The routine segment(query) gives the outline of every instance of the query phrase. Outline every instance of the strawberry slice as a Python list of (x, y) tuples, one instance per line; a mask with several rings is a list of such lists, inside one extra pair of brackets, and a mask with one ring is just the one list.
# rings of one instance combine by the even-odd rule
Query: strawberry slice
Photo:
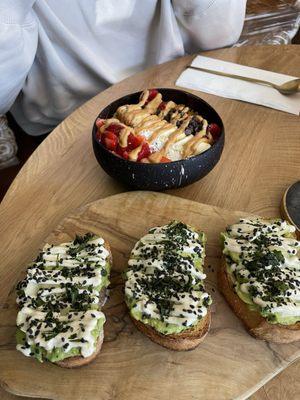
[(110, 139), (114, 139), (118, 140), (118, 136), (114, 133), (110, 131), (105, 131), (105, 137), (109, 138)]
[(164, 110), (166, 107), (166, 103), (165, 102), (161, 102), (159, 106), (158, 107), (159, 110)]
[(103, 134), (103, 142), (106, 148), (111, 151), (115, 151), (117, 147), (118, 141), (118, 137), (112, 132), (107, 132)]
[(219, 136), (221, 132), (221, 128), (215, 123), (212, 123), (208, 125), (207, 129), (208, 133), (209, 131), (213, 137), (214, 140), (216, 140)]
[(98, 118), (97, 119), (95, 123), (98, 128), (102, 127), (104, 125), (105, 121), (104, 119)]
[(139, 135), (135, 135), (131, 133), (130, 133), (127, 140), (127, 149), (130, 151), (138, 147), (142, 143), (144, 139), (143, 137)]
[(113, 151), (116, 149), (117, 143), (117, 142), (108, 138), (104, 138), (104, 140), (105, 146), (108, 150)]
[(117, 145), (116, 152), (117, 156), (118, 155), (122, 158), (123, 158), (127, 160), (129, 156), (128, 152), (125, 147), (121, 147), (120, 145)]
[(118, 136), (120, 132), (123, 128), (124, 127), (118, 124), (112, 123), (106, 128), (105, 132), (106, 131), (107, 132), (111, 132)]
[(147, 103), (154, 99), (158, 93), (158, 90), (154, 89), (149, 89), (149, 93), (147, 101)]
[(167, 163), (172, 161), (168, 158), (164, 156), (162, 156), (160, 160), (161, 163)]
[(126, 160), (128, 160), (129, 156), (129, 153), (125, 150), (122, 155), (122, 158)]
[(138, 155), (137, 160), (138, 161), (142, 160), (140, 159), (148, 158), (151, 153), (151, 151), (148, 143), (144, 142), (146, 143), (143, 143), (141, 150)]

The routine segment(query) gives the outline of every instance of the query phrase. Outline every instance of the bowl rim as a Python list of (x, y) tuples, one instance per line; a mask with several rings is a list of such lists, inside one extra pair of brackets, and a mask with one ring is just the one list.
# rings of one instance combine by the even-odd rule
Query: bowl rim
[(220, 141), (222, 137), (225, 137), (225, 129), (223, 121), (218, 112), (207, 102), (200, 97), (194, 94), (180, 89), (170, 88), (159, 88), (155, 87), (150, 89), (162, 90), (166, 90), (183, 93), (189, 96), (193, 97), (202, 102), (216, 113), (220, 120), (222, 125), (221, 128), (221, 133), (216, 142), (209, 149), (202, 153), (187, 158), (174, 161), (167, 162), (151, 163), (142, 163), (135, 161), (127, 160), (121, 157), (109, 150), (100, 142), (96, 139), (95, 135), (97, 130), (96, 122), (103, 110), (108, 107), (113, 103), (120, 100), (125, 97), (130, 96), (141, 94), (144, 89), (136, 92), (125, 94), (125, 95), (114, 100), (108, 104), (100, 111), (93, 124), (92, 132), (92, 136), (93, 142), (100, 146), (103, 149), (112, 156), (119, 160), (121, 160), (125, 163), (148, 167), (151, 166), (151, 168), (156, 168), (163, 165), (173, 165), (180, 164), (188, 160), (194, 160), (199, 158), (209, 152), (212, 151), (214, 146)]

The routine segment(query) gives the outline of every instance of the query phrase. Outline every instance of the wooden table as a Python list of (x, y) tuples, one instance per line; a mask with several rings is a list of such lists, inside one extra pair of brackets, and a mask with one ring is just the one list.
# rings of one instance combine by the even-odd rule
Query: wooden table
[[(111, 101), (125, 94), (148, 87), (173, 87), (179, 74), (191, 60), (191, 55), (150, 69), (109, 88), (78, 109), (57, 127), (33, 154), (17, 176), (0, 206), (0, 226), (1, 250), (0, 281), (8, 293), (16, 278), (15, 268), (19, 270), (33, 257), (39, 246), (41, 239), (47, 236), (62, 217), (81, 205), (128, 189), (115, 182), (104, 173), (98, 165), (93, 155), (91, 143), (91, 130), (93, 122), (100, 110)], [(300, 172), (300, 128), (299, 117), (270, 109), (201, 93), (200, 96), (210, 103), (222, 117), (225, 124), (226, 134), (226, 144), (221, 160), (214, 170), (202, 180), (185, 188), (169, 191), (174, 195), (235, 210), (244, 210), (267, 216), (278, 216), (281, 197), (286, 187), (299, 178)], [(299, 75), (300, 56), (300, 46), (276, 46), (272, 47), (247, 47), (219, 50), (205, 53), (206, 55), (225, 60), (293, 75)], [(298, 362), (266, 385), (252, 397), (252, 400), (295, 400), (300, 398), (300, 386), (299, 382), (300, 362)], [(0, 397), (5, 400), (16, 398), (1, 390)], [(0, 306), (4, 306), (5, 296), (1, 296)]]

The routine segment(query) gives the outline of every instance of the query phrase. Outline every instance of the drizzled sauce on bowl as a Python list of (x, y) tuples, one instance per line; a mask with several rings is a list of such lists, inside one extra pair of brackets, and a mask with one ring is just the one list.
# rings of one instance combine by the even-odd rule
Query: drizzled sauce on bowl
[(98, 130), (96, 137), (106, 148), (124, 159), (146, 163), (161, 163), (182, 160), (203, 153), (211, 147), (217, 139), (221, 131), (220, 127), (214, 122), (210, 123), (199, 114), (188, 107), (171, 101), (164, 101), (160, 92), (154, 88), (142, 92), (138, 103), (122, 105), (116, 111), (113, 118), (96, 120), (96, 125)]

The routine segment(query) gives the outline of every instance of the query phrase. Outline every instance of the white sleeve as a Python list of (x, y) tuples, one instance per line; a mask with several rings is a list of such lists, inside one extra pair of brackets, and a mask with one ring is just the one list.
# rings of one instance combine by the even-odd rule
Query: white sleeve
[(29, 70), (31, 67), (36, 53), (38, 38), (38, 24), (34, 13), (32, 7), (36, 0), (1, 0), (0, 3), (0, 92), (0, 115), (8, 111), (22, 88)]
[(183, 1), (179, 0), (173, 0), (173, 4), (174, 12), (178, 22), (185, 47), (186, 52), (197, 52), (200, 50), (208, 50), (233, 45), (238, 39), (242, 30), (244, 22), (246, 5), (247, 0), (187, 0)]

